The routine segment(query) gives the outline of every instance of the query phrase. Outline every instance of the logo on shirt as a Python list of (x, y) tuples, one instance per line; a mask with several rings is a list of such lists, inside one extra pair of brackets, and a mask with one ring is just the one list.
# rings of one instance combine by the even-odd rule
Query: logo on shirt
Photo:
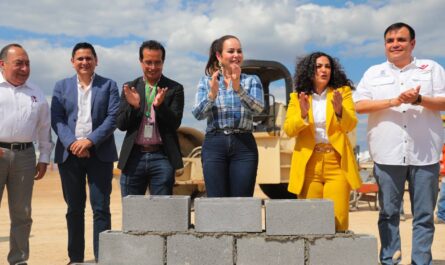
[(381, 78), (382, 76), (386, 76), (386, 74), (385, 70), (381, 70), (380, 73)]
[(31, 98), (32, 102), (35, 102), (33, 103), (37, 102), (37, 100), (36, 96), (32, 95)]
[(428, 66), (428, 64), (423, 64), (418, 67), (422, 70), (423, 70), (427, 68)]

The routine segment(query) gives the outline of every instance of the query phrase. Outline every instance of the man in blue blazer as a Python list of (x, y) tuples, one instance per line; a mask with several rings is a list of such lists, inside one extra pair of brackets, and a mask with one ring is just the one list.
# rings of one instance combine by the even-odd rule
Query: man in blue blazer
[(73, 47), (71, 62), (77, 74), (72, 77), (64, 79), (56, 83), (53, 94), (51, 108), (51, 119), (52, 127), (58, 137), (55, 153), (55, 161), (58, 165), (62, 184), (64, 198), (68, 207), (66, 216), (68, 231), (68, 252), (70, 263), (83, 262), (84, 258), (84, 216), (86, 197), (86, 182), (88, 184), (94, 222), (94, 253), (97, 262), (98, 254), (98, 241), (100, 232), (111, 229), (110, 200), (113, 164), (117, 159), (117, 153), (113, 133), (116, 127), (116, 118), (119, 106), (119, 94), (117, 86), (114, 81), (95, 74), (94, 70), (97, 65), (97, 57), (94, 47), (88, 43), (78, 43)]

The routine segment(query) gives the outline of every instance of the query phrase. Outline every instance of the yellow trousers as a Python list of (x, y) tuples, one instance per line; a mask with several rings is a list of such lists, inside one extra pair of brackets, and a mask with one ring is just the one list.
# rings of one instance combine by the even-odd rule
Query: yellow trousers
[(332, 200), (334, 204), (335, 226), (336, 231), (344, 231), (348, 229), (349, 221), (349, 205), (350, 187), (346, 179), (341, 172), (340, 163), (340, 156), (334, 149), (329, 151), (314, 151), (306, 167), (305, 181), (301, 192), (297, 198), (308, 199), (319, 198)]

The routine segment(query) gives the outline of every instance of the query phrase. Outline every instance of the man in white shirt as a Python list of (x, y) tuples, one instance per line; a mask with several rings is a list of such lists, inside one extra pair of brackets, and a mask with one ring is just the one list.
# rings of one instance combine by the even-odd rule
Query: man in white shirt
[[(10, 239), (10, 250), (8, 256), (8, 263), (25, 265), (29, 257), (29, 237), (32, 223), (31, 214), (31, 200), (34, 181), (43, 178), (50, 160), (50, 154), (53, 146), (50, 134), (50, 116), (48, 104), (41, 90), (36, 86), (27, 81), (30, 74), (30, 62), (26, 51), (18, 44), (9, 44), (0, 51), (0, 66), (1, 70), (0, 83), (0, 202), (6, 185), (8, 192), (8, 200), (11, 222)], [(36, 167), (36, 156), (33, 141), (38, 141), (39, 158)]]
[(55, 152), (55, 161), (58, 165), (61, 179), (64, 197), (68, 207), (66, 216), (68, 231), (68, 252), (70, 263), (84, 262), (84, 216), (86, 200), (86, 184), (88, 184), (90, 200), (93, 212), (93, 242), (95, 259), (98, 260), (98, 244), (100, 232), (111, 229), (110, 198), (112, 183), (113, 162), (117, 160), (117, 153), (113, 133), (116, 127), (116, 118), (119, 105), (119, 95), (117, 84), (112, 80), (96, 74), (97, 58), (94, 47), (89, 43), (78, 43), (73, 48), (71, 61), (77, 75), (58, 81), (54, 89), (51, 107), (52, 126), (58, 137)]
[(367, 70), (359, 84), (354, 97), (357, 113), (368, 113), (368, 141), (371, 155), (375, 163), (374, 172), (379, 188), (380, 215), (378, 223), (381, 243), (380, 258), (381, 264), (399, 264), (401, 256), (399, 226), (400, 218), (399, 211), (406, 181), (408, 181), (413, 217), (412, 264), (432, 264), (431, 246), (434, 234), (434, 212), (438, 191), (439, 160), (443, 142), (443, 133), (440, 111), (445, 109), (445, 73), (443, 68), (434, 61), (417, 59), (411, 56), (416, 43), (414, 30), (406, 23), (395, 23), (387, 28), (384, 35), (387, 62), (373, 66)]

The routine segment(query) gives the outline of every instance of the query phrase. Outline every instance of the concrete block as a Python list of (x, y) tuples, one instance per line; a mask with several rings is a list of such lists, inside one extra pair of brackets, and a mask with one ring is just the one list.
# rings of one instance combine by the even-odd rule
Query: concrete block
[(356, 238), (348, 237), (336, 237), (331, 239), (323, 238), (318, 239), (309, 245), (309, 265), (342, 265), (349, 264), (372, 265), (378, 264), (377, 239), (373, 236), (365, 235), (359, 236), (358, 234)]
[(335, 219), (334, 215), (333, 202), (329, 200), (313, 199), (306, 200), (265, 200), (266, 222), (266, 235), (312, 235), (335, 234)]
[(236, 240), (237, 251), (236, 265), (270, 265), (272, 264), (277, 265), (304, 265), (305, 263), (304, 239), (294, 240), (271, 240), (264, 237), (244, 237)]
[(262, 200), (258, 198), (244, 197), (238, 197), (236, 198), (199, 198), (194, 200), (195, 214), (195, 230), (198, 232), (262, 232), (262, 219), (261, 214)]
[(166, 232), (187, 231), (190, 225), (190, 196), (135, 196), (131, 195), (123, 198), (122, 229), (125, 231), (147, 231)]
[(167, 237), (167, 264), (170, 265), (217, 265), (233, 265), (234, 263), (233, 259), (234, 247), (234, 238), (231, 236), (199, 236), (188, 234), (178, 234)]
[(130, 264), (135, 265), (164, 265), (164, 255), (165, 239), (158, 235), (134, 235), (128, 234), (118, 231), (107, 231), (100, 233), (99, 244), (99, 265), (126, 265)]

